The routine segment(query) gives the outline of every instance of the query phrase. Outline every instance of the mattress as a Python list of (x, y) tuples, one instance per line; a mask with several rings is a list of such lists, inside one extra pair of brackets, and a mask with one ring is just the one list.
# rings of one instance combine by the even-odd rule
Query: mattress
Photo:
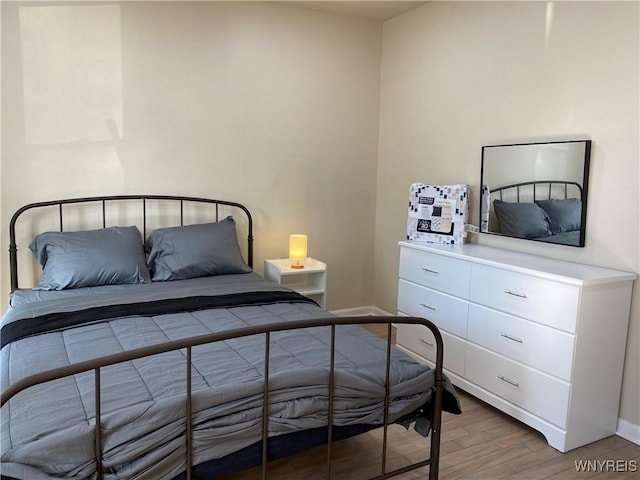
[[(253, 273), (134, 285), (93, 287), (56, 292), (17, 290), (12, 294), (11, 306), (2, 319), (1, 381), (3, 390), (28, 375), (90, 359), (159, 343), (250, 326), (326, 317), (328, 313), (306, 298)], [(173, 479), (185, 470), (185, 351), (175, 351), (102, 368), (101, 375), (104, 478), (133, 479)], [(94, 430), (95, 426), (93, 371), (38, 385), (16, 395), (2, 408), (2, 475), (20, 479), (95, 478)], [(193, 465), (219, 460), (259, 444), (262, 432), (264, 352), (264, 335), (254, 335), (192, 348), (192, 377)], [(317, 431), (327, 425), (331, 330), (328, 326), (271, 333), (270, 343), (268, 436), (272, 438)], [(384, 415), (386, 342), (357, 326), (337, 326), (333, 425), (339, 428), (382, 425)], [(389, 421), (415, 419), (428, 408), (435, 372), (396, 349), (391, 350)], [(451, 412), (459, 413), (459, 404), (448, 380), (444, 403)]]

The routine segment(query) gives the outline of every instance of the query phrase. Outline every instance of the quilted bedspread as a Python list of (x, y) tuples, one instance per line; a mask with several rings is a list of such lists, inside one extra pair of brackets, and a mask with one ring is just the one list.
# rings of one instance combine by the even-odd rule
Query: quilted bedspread
[[(330, 316), (313, 303), (287, 294), (288, 290), (251, 273), (151, 284), (87, 288), (74, 291), (49, 292), (24, 290), (13, 292), (12, 305), (2, 319), (1, 384), (3, 389), (30, 374), (149, 345), (248, 326)], [(185, 470), (185, 351), (175, 351), (102, 368), (101, 374), (103, 445), (103, 466), (109, 479), (172, 479)], [(2, 408), (2, 475), (21, 479), (96, 478), (95, 448), (94, 373), (89, 372), (35, 386), (18, 394)], [(264, 351), (264, 335), (239, 338), (193, 348), (191, 376), (194, 464), (220, 458), (260, 441), (262, 430)], [(268, 436), (272, 437), (327, 425), (330, 330), (329, 326), (272, 333), (270, 347)], [(382, 424), (384, 412), (386, 342), (357, 326), (337, 326), (334, 425)], [(433, 370), (392, 349), (390, 421), (410, 415), (430, 402)], [(456, 410), (455, 394), (449, 384), (446, 394)]]

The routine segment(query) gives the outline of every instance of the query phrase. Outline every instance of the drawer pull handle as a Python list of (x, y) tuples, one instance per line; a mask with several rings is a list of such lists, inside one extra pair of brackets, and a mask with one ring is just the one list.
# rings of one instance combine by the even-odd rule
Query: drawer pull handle
[(422, 270), (428, 273), (437, 274), (435, 275), (439, 274), (439, 272), (431, 269), (426, 268), (422, 268)]
[(527, 296), (526, 294), (513, 291), (509, 290), (505, 290), (504, 292), (509, 295), (510, 295), (525, 299), (527, 298)]
[(501, 375), (498, 375), (498, 378), (503, 381), (513, 386), (518, 387), (519, 387), (519, 383), (509, 379)]
[(430, 347), (430, 348), (434, 348), (434, 344), (427, 341), (422, 338), (420, 338), (419, 341), (424, 344)]
[(501, 336), (509, 340), (519, 343), (523, 343), (523, 340), (519, 338), (509, 335), (505, 333), (501, 333)]
[(419, 304), (423, 307), (433, 311), (436, 311), (436, 308), (426, 304), (423, 303)]

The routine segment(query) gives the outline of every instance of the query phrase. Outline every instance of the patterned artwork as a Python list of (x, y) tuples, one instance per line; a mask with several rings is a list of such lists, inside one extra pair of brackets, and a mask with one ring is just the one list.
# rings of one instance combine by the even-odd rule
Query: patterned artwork
[(467, 185), (435, 185), (419, 183), (415, 183), (411, 185), (409, 198), (407, 232), (407, 240), (419, 242), (451, 244), (462, 244), (466, 236), (465, 225), (467, 221), (469, 206)]

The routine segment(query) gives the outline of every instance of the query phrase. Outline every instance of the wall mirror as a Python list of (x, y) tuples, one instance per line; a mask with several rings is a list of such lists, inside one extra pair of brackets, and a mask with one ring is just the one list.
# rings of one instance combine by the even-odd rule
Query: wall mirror
[(482, 146), (480, 232), (545, 242), (582, 247), (585, 242), (586, 212), (591, 140), (573, 140), (552, 142)]

